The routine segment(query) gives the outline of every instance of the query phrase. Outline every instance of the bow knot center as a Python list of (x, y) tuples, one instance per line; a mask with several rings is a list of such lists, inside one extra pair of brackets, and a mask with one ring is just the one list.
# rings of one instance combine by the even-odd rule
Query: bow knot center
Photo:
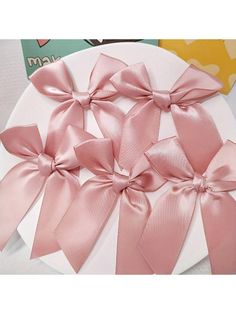
[(194, 188), (196, 191), (202, 193), (200, 192), (205, 192), (208, 188), (208, 186), (206, 182), (206, 177), (199, 174), (195, 173), (193, 180), (193, 184)]
[(48, 155), (43, 153), (41, 153), (38, 157), (38, 166), (39, 170), (42, 175), (47, 177), (48, 176), (57, 169), (56, 168), (56, 167), (54, 159)]
[(77, 101), (78, 103), (79, 101), (79, 103), (83, 109), (88, 109), (90, 108), (90, 104), (91, 98), (89, 92), (79, 92), (73, 91), (72, 94), (73, 99)]
[(124, 175), (114, 172), (113, 177), (113, 187), (115, 191), (119, 193), (121, 192), (130, 185), (130, 181), (128, 176)]
[(156, 91), (154, 90), (152, 94), (153, 100), (156, 105), (157, 106), (162, 110), (168, 112), (170, 110), (171, 102), (171, 97), (169, 91), (165, 90)]

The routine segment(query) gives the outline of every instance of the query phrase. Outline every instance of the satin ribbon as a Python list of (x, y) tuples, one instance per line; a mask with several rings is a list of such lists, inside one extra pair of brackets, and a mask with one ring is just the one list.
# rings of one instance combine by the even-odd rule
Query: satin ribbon
[(70, 74), (65, 64), (62, 60), (52, 63), (37, 70), (31, 75), (30, 79), (33, 84), (40, 93), (59, 102), (60, 103), (53, 112), (50, 120), (48, 140), (52, 143), (50, 148), (50, 153), (55, 153), (58, 144), (66, 128), (69, 124), (84, 128), (85, 124), (84, 118), (85, 110), (91, 109), (100, 129), (104, 136), (112, 139), (116, 154), (118, 155), (119, 147), (119, 142), (121, 135), (121, 130), (124, 118), (124, 113), (111, 102), (117, 94), (117, 92), (109, 81), (109, 78), (115, 73), (126, 66), (123, 62), (117, 59), (101, 54), (98, 59), (91, 73), (88, 86), (88, 90), (84, 92), (80, 92), (76, 91)]
[(195, 172), (191, 164), (188, 160), (179, 141), (175, 138), (170, 138), (158, 142), (145, 153), (155, 170), (166, 179), (173, 183), (173, 187), (164, 193), (157, 201), (156, 205), (149, 218), (140, 241), (139, 246), (142, 253), (149, 265), (156, 274), (170, 274), (173, 270), (185, 241), (198, 198), (200, 202), (201, 212), (212, 271), (215, 274), (231, 274), (236, 272), (236, 202), (228, 192), (236, 189), (236, 164), (235, 160), (236, 152), (236, 144), (230, 141), (226, 142), (215, 155), (209, 164), (204, 175)]
[(28, 125), (30, 126), (13, 127), (3, 131), (0, 135), (0, 139), (8, 152), (24, 160), (12, 168), (0, 182), (0, 249), (2, 250), (10, 237), (26, 214), (37, 199), (43, 187), (45, 186), (45, 191), (36, 230), (31, 256), (33, 258), (48, 254), (60, 250), (54, 234), (55, 228), (65, 213), (72, 201), (80, 185), (78, 181), (73, 174), (78, 171), (79, 163), (74, 152), (74, 146), (81, 142), (90, 138), (89, 135), (78, 128), (73, 126), (68, 126), (55, 155), (48, 152), (52, 140), (51, 136), (44, 149), (38, 129), (36, 125)]
[[(159, 131), (161, 111), (171, 112), (179, 137), (187, 155), (192, 165), (197, 172), (202, 173), (206, 170), (208, 163), (218, 150), (222, 144), (215, 125), (211, 117), (199, 103), (215, 93), (222, 88), (222, 84), (215, 78), (191, 65), (185, 71), (170, 90), (153, 90), (146, 67), (143, 63), (139, 63), (127, 67), (118, 72), (111, 77), (111, 81), (119, 93), (130, 98), (137, 100), (137, 104), (130, 110), (126, 116), (122, 135), (119, 159), (120, 165), (126, 169), (130, 169), (134, 163), (147, 147), (152, 143), (157, 141)], [(212, 153), (205, 155), (205, 147)], [(200, 148), (193, 154), (192, 152), (196, 146)]]
[(57, 239), (59, 244), (75, 271), (78, 272), (81, 267), (89, 255), (93, 247), (100, 235), (120, 196), (120, 204), (119, 225), (117, 249), (117, 263), (116, 272), (120, 274), (132, 273), (141, 274), (153, 273), (140, 253), (137, 245), (151, 210), (150, 203), (144, 192), (154, 191), (160, 187), (165, 181), (152, 169), (144, 154), (132, 169), (129, 176), (123, 175), (114, 171), (114, 158), (111, 139), (96, 139), (94, 138), (78, 145), (75, 149), (79, 164), (86, 168), (96, 175), (84, 183), (79, 190), (75, 199), (55, 231)]

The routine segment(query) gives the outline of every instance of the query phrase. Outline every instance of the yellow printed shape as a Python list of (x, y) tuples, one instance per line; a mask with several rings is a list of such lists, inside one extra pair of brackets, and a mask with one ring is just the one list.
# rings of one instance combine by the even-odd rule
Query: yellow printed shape
[(227, 51), (229, 56), (231, 59), (235, 59), (236, 57), (236, 40), (225, 40), (224, 43), (226, 50)]
[(235, 46), (236, 48), (236, 40), (160, 40), (159, 45), (161, 47), (174, 52), (180, 57), (189, 63), (193, 63), (200, 68), (203, 69), (209, 73), (214, 75), (223, 82), (224, 86), (221, 91), (223, 93), (228, 94), (232, 87), (235, 81), (235, 77), (233, 76), (236, 72), (236, 53)]
[(215, 76), (216, 76), (218, 72), (219, 74), (220, 69), (218, 65), (212, 64), (210, 64), (203, 66), (198, 60), (194, 59), (190, 59), (186, 61), (190, 64), (192, 64), (201, 69), (204, 71), (205, 71)]
[(230, 75), (229, 79), (229, 83), (232, 88), (233, 86), (236, 81), (236, 73), (235, 73), (231, 75)]

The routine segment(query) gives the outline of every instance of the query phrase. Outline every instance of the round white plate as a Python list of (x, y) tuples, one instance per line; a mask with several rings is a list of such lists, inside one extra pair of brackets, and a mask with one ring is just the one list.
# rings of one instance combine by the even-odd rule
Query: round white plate
[[(113, 57), (119, 58), (128, 64), (143, 62), (145, 63), (150, 74), (153, 87), (163, 90), (171, 88), (174, 83), (185, 70), (188, 64), (173, 54), (163, 49), (146, 44), (136, 43), (116, 43), (92, 48), (75, 53), (64, 58), (63, 59), (73, 77), (75, 86), (81, 91), (86, 91), (88, 84), (89, 75), (100, 53), (104, 53)], [(17, 103), (13, 112), (7, 124), (7, 127), (37, 123), (43, 139), (45, 141), (49, 119), (53, 109), (57, 106), (57, 102), (50, 99), (42, 95), (30, 84)], [(115, 274), (116, 247), (119, 207), (118, 203), (107, 224), (89, 257), (81, 269), (79, 273), (88, 274)], [(204, 234), (199, 205), (197, 204), (195, 212), (189, 232), (183, 248), (173, 273), (180, 273), (191, 267), (198, 262), (208, 254)], [(222, 96), (219, 95), (210, 99), (204, 103), (204, 107), (212, 116), (218, 128), (221, 135), (224, 140), (228, 139), (236, 141), (236, 123), (227, 103)], [(18, 227), (18, 231), (26, 244), (30, 249), (32, 246), (35, 230), (40, 209), (42, 197), (40, 197)], [(74, 272), (63, 253), (61, 251), (41, 258), (41, 260), (61, 273), (72, 273)], [(160, 139), (176, 135), (176, 131), (170, 113), (162, 113), (160, 131)], [(1, 145), (0, 147), (0, 154), (1, 158), (0, 169), (0, 178), (2, 178), (11, 167), (21, 160), (7, 153)], [(88, 112), (88, 121), (87, 130), (98, 137), (103, 137), (99, 130), (91, 112)], [(122, 97), (115, 101), (117, 105), (126, 112), (133, 106), (134, 102), (128, 99)], [(153, 205), (157, 202), (158, 197), (169, 186), (167, 185), (158, 191), (153, 193), (148, 193), (148, 197)], [(82, 170), (80, 177), (81, 184), (88, 178), (93, 175), (86, 170)]]

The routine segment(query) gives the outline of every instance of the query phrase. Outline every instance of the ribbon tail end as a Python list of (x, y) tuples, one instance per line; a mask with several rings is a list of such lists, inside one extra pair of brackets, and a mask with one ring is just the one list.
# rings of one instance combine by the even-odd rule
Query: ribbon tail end
[(52, 254), (60, 250), (60, 248), (56, 245), (57, 246), (53, 245), (52, 247), (44, 247), (46, 248), (40, 247), (40, 245), (36, 243), (35, 243), (32, 248), (30, 258), (31, 260), (34, 259), (42, 257), (47, 255)]

